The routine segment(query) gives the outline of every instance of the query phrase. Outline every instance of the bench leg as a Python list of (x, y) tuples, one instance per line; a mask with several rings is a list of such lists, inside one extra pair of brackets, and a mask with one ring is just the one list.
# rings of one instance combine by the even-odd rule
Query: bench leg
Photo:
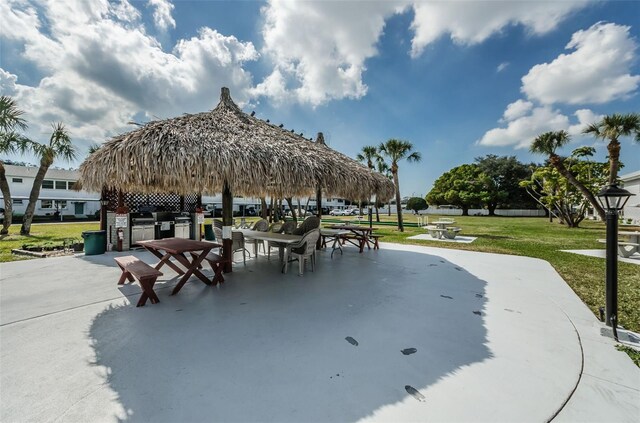
[(122, 286), (127, 278), (129, 281), (130, 282), (134, 282), (135, 280), (131, 274), (127, 271), (124, 268), (120, 263), (116, 264), (121, 268), (122, 272), (121, 276), (117, 284)]
[(153, 289), (153, 287), (158, 277), (152, 277), (150, 278), (143, 278), (139, 281), (142, 288), (143, 292), (137, 304), (137, 307), (145, 306), (147, 299), (150, 299), (152, 304), (156, 304), (160, 302), (159, 299)]

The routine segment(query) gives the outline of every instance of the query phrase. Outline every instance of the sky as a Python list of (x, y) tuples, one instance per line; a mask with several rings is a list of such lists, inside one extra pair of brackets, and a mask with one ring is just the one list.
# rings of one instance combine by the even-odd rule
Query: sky
[[(527, 152), (532, 139), (545, 131), (567, 129), (573, 140), (561, 153), (565, 154), (582, 145), (596, 146), (598, 159), (605, 160), (606, 143), (581, 134), (583, 128), (608, 114), (640, 112), (639, 88), (640, 84), (639, 43), (640, 1), (348, 1), (66, 0), (0, 0), (0, 94), (14, 97), (29, 123), (28, 136), (37, 141), (48, 142), (53, 121), (65, 123), (78, 150), (78, 159), (72, 163), (56, 162), (56, 167), (77, 167), (87, 155), (88, 147), (135, 128), (132, 124), (214, 109), (219, 100), (221, 86), (230, 87), (232, 98), (247, 112), (313, 138), (322, 131), (329, 146), (354, 158), (365, 145), (377, 145), (391, 138), (408, 140), (422, 156), (421, 163), (400, 163), (399, 179), (402, 195), (424, 196), (438, 177), (447, 170), (488, 154), (514, 155), (523, 162), (542, 162), (545, 158)], [(640, 145), (630, 138), (621, 140), (622, 174), (640, 170)], [(23, 161), (37, 162), (27, 155)]]

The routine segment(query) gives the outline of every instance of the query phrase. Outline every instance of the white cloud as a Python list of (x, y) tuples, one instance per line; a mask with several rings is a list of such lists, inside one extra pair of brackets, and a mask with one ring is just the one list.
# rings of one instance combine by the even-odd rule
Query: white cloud
[[(9, 42), (23, 49), (23, 57), (38, 67), (45, 76), (34, 86), (23, 85), (11, 69), (0, 69), (0, 93), (14, 95), (20, 107), (28, 113), (29, 135), (38, 140), (46, 139), (50, 133), (50, 121), (62, 121), (68, 126), (75, 142), (84, 145), (103, 141), (114, 134), (132, 128), (126, 124), (142, 114), (152, 117), (168, 117), (212, 108), (217, 104), (221, 86), (229, 87), (235, 100), (241, 104), (249, 99), (249, 91), (253, 84), (251, 74), (243, 69), (245, 62), (258, 59), (258, 54), (251, 42), (243, 42), (232, 36), (225, 36), (210, 28), (203, 28), (193, 38), (179, 40), (171, 52), (163, 51), (158, 41), (147, 33), (139, 18), (139, 11), (127, 1), (118, 2), (96, 1), (88, 7), (85, 1), (47, 1), (36, 7), (22, 0), (9, 3), (0, 0), (0, 12), (8, 25), (0, 25), (0, 41)], [(77, 7), (76, 13), (68, 13)]]
[[(414, 32), (411, 54), (416, 58), (427, 45), (448, 33), (457, 44), (473, 44), (481, 42), (509, 25), (522, 24), (534, 34), (545, 33), (553, 29), (570, 13), (588, 4), (587, 0), (552, 2), (513, 1), (509, 2), (429, 2), (402, 0), (367, 2), (355, 2), (270, 0), (263, 9), (264, 25), (262, 29), (264, 40), (264, 55), (272, 60), (275, 69), (254, 89), (253, 94), (266, 96), (278, 101), (292, 100), (316, 106), (332, 100), (345, 98), (358, 99), (367, 94), (367, 87), (363, 81), (363, 74), (366, 70), (366, 60), (377, 55), (376, 45), (383, 33), (386, 18), (412, 8), (415, 13), (411, 27)], [(497, 70), (502, 71), (509, 63), (502, 63)]]
[(629, 97), (640, 85), (640, 75), (631, 75), (631, 67), (634, 61), (637, 45), (628, 32), (630, 27), (607, 23), (598, 23), (585, 30), (574, 33), (566, 48), (574, 51), (568, 54), (562, 54), (550, 63), (535, 65), (522, 79), (522, 91), (530, 99), (534, 99), (544, 104), (561, 103), (574, 104), (605, 103), (616, 99)]
[(572, 137), (583, 137), (582, 131), (589, 125), (597, 122), (601, 120), (604, 116), (604, 115), (594, 113), (591, 109), (581, 109), (574, 112), (574, 116), (578, 119), (576, 124), (570, 126), (567, 130)]
[(509, 146), (513, 146), (517, 149), (524, 148), (528, 148), (532, 140), (541, 133), (549, 131), (553, 131), (565, 129), (569, 127), (569, 118), (548, 106), (532, 108), (528, 114), (519, 116), (508, 121), (507, 126), (503, 128), (495, 128), (488, 131), (483, 136), (478, 142), (480, 145), (496, 147)]
[(405, 2), (303, 2), (271, 0), (263, 9), (265, 23), (262, 32), (264, 39), (264, 54), (274, 62), (274, 72), (256, 87), (255, 93), (268, 96), (281, 95), (284, 89), (297, 101), (315, 106), (334, 99), (359, 98), (366, 94), (367, 88), (361, 79), (365, 68), (365, 60), (378, 54), (375, 45), (383, 30), (386, 18), (396, 13), (404, 6)]
[(503, 115), (503, 121), (510, 121), (516, 119), (525, 115), (533, 108), (533, 103), (520, 99), (508, 105)]
[(509, 65), (511, 63), (507, 62), (503, 62), (499, 64), (496, 69), (497, 72), (501, 72), (506, 69)]
[(575, 1), (518, 1), (505, 2), (501, 1), (460, 1), (418, 2), (414, 3), (415, 18), (411, 26), (415, 33), (412, 43), (412, 53), (414, 57), (420, 55), (426, 46), (447, 33), (456, 44), (469, 45), (480, 43), (510, 25), (523, 25), (534, 34), (543, 34), (552, 30), (572, 12), (584, 7), (589, 3), (585, 0)]
[(168, 30), (169, 27), (176, 28), (176, 23), (172, 15), (172, 12), (175, 6), (167, 0), (148, 0), (148, 7), (154, 8), (153, 16), (155, 25), (159, 30), (164, 31)]

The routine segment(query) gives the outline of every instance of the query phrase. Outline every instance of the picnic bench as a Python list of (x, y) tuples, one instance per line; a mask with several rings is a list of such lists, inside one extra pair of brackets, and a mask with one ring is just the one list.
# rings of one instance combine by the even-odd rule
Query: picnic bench
[(138, 281), (142, 288), (143, 292), (138, 301), (136, 306), (140, 307), (146, 304), (147, 299), (150, 299), (152, 304), (156, 304), (160, 302), (153, 288), (158, 277), (163, 275), (162, 273), (134, 256), (114, 257), (117, 264), (122, 271), (122, 274), (117, 285), (123, 285), (127, 279), (131, 282), (134, 282), (134, 276)]
[[(219, 283), (221, 284), (224, 283), (224, 278), (222, 274), (223, 273), (224, 265), (231, 260), (229, 260), (224, 258), (220, 255), (212, 252), (210, 252), (204, 257), (204, 261), (208, 262), (214, 272), (214, 276), (212, 280), (213, 284), (215, 285)], [(191, 251), (191, 255), (193, 260), (197, 259), (198, 255)]]
[[(627, 258), (634, 254), (639, 249), (640, 245), (639, 243), (623, 241), (618, 241), (618, 253), (622, 258)], [(606, 244), (606, 239), (598, 239), (598, 242)]]

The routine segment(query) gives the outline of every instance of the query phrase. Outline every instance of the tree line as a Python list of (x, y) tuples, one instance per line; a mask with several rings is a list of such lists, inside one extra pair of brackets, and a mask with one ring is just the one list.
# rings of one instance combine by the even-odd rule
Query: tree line
[[(568, 227), (577, 227), (586, 215), (589, 206), (604, 220), (604, 211), (596, 199), (597, 192), (602, 186), (616, 184), (618, 180), (618, 171), (623, 165), (620, 161), (620, 138), (630, 136), (640, 143), (640, 115), (636, 113), (623, 114), (612, 114), (586, 127), (583, 132), (607, 142), (608, 162), (596, 162), (591, 160), (595, 152), (594, 147), (579, 147), (566, 157), (557, 154), (557, 150), (570, 143), (570, 135), (565, 131), (552, 131), (541, 134), (531, 141), (530, 152), (547, 156), (545, 164), (525, 164), (518, 161), (515, 156), (503, 157), (492, 155), (476, 158), (474, 163), (458, 166), (446, 172), (437, 179), (425, 199), (428, 204), (438, 205), (449, 204), (462, 208), (462, 215), (468, 215), (469, 208), (486, 208), (491, 216), (495, 215), (496, 208), (536, 208), (539, 204)], [(422, 203), (410, 200), (412, 207), (424, 207)]]

